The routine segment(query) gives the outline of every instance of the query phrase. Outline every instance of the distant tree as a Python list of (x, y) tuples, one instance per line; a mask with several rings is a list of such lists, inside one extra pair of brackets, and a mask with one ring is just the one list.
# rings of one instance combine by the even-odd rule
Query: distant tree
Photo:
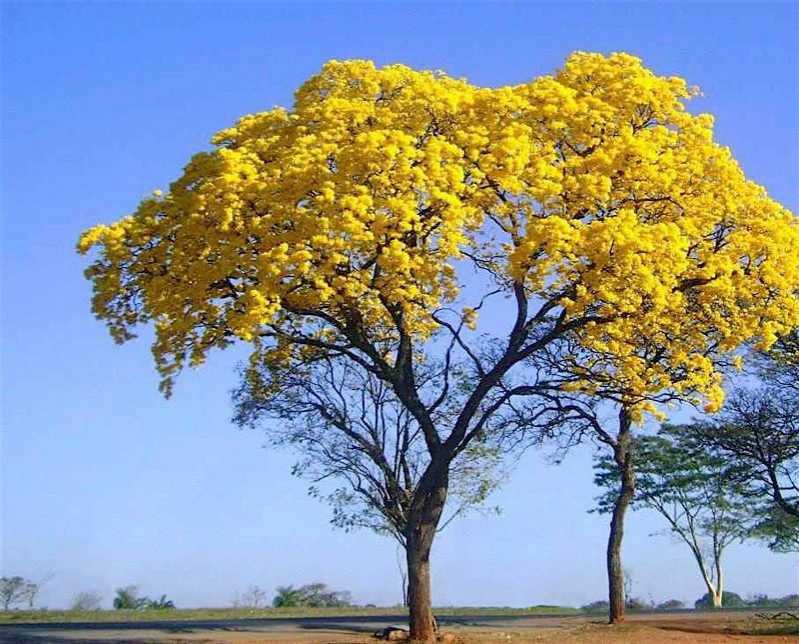
[[(728, 608), (738, 608), (746, 606), (746, 602), (741, 596), (736, 593), (728, 591), (724, 591), (721, 600), (721, 607)], [(695, 601), (694, 605), (696, 610), (702, 610), (716, 607), (714, 603), (715, 600), (711, 597), (710, 593), (705, 593), (702, 597)]]
[[(740, 484), (731, 472), (727, 460), (706, 451), (703, 446), (702, 435), (692, 425), (678, 426), (664, 425), (656, 436), (637, 437), (632, 445), (637, 468), (637, 484), (632, 507), (653, 509), (666, 520), (669, 533), (684, 542), (690, 548), (715, 607), (720, 607), (724, 581), (722, 561), (724, 551), (731, 543), (742, 540), (749, 534), (753, 521), (751, 505), (744, 495)], [(618, 466), (609, 455), (602, 455), (595, 464), (595, 482), (607, 491), (598, 499), (598, 511), (610, 512), (618, 495)]]
[(277, 593), (273, 600), (273, 607), (277, 608), (294, 607), (298, 607), (302, 605), (302, 600), (303, 598), (300, 589), (289, 586), (277, 586)]
[(256, 609), (263, 607), (266, 603), (267, 592), (256, 585), (251, 585), (242, 594), (238, 596), (234, 602), (234, 606), (238, 607)]
[(116, 590), (116, 596), (113, 601), (113, 607), (118, 610), (141, 610), (147, 607), (148, 602), (148, 598), (139, 596), (138, 586), (130, 585)]
[(0, 603), (5, 611), (17, 606), (25, 604), (32, 608), (39, 589), (38, 584), (19, 576), (0, 578)]
[(100, 610), (102, 603), (102, 598), (100, 594), (92, 591), (84, 591), (76, 594), (73, 598), (70, 609), (76, 611), (83, 611)]
[(673, 599), (662, 602), (655, 607), (656, 610), (664, 611), (677, 610), (684, 609), (685, 605), (683, 601), (675, 599)]
[(352, 603), (349, 591), (331, 591), (324, 583), (315, 583), (296, 588), (289, 586), (278, 587), (276, 596), (273, 600), (273, 607), (333, 607), (350, 606)]
[(166, 595), (163, 593), (159, 599), (153, 600), (148, 598), (144, 598), (146, 602), (144, 608), (148, 609), (157, 610), (167, 610), (176, 609), (173, 601), (168, 599)]
[(130, 585), (116, 590), (116, 596), (113, 601), (114, 608), (120, 610), (143, 610), (147, 609), (158, 610), (175, 609), (174, 602), (168, 599), (164, 593), (159, 599), (151, 599), (146, 596), (139, 596), (138, 586)]
[(606, 613), (609, 608), (609, 602), (606, 600), (598, 600), (582, 606), (581, 609), (582, 611), (590, 613)]

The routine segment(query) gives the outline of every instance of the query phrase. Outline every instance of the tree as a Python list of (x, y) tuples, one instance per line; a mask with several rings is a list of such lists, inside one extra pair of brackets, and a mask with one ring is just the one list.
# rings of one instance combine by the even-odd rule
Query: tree
[(38, 589), (38, 584), (19, 576), (0, 578), (0, 604), (2, 604), (3, 610), (7, 611), (16, 606), (26, 603), (32, 608)]
[[(741, 541), (749, 535), (753, 522), (751, 504), (745, 496), (741, 485), (731, 471), (728, 460), (706, 451), (701, 438), (691, 425), (679, 426), (664, 425), (656, 436), (635, 437), (632, 448), (636, 465), (636, 490), (632, 505), (655, 510), (666, 522), (670, 533), (688, 546), (697, 564), (714, 607), (721, 608), (724, 579), (722, 562), (725, 549), (734, 541)], [(600, 512), (611, 512), (618, 496), (619, 468), (611, 456), (603, 455), (595, 463), (595, 482), (606, 491), (597, 499)]]
[(655, 610), (664, 611), (669, 611), (680, 610), (684, 609), (685, 605), (683, 601), (675, 599), (671, 599), (660, 603), (656, 606)]
[(734, 459), (741, 480), (748, 482), (750, 494), (755, 498), (768, 499), (783, 513), (799, 519), (799, 483), (796, 478), (799, 471), (799, 395), (773, 387), (766, 387), (758, 390), (738, 390), (730, 399), (717, 422), (700, 426), (707, 445)]
[(324, 583), (313, 583), (297, 588), (290, 586), (277, 587), (277, 593), (273, 600), (273, 606), (277, 608), (282, 607), (335, 607), (350, 606), (352, 603), (349, 591), (331, 591)]
[(300, 606), (303, 598), (301, 590), (292, 586), (279, 586), (277, 589), (277, 593), (274, 598), (272, 604), (274, 608), (295, 607)]
[[(429, 458), (409, 505), (407, 541), (411, 638), (424, 641), (433, 638), (429, 559), (449, 491), (451, 467), (475, 442), (500, 430), (519, 405), (551, 387), (527, 367), (530, 359), (568, 337), (600, 359), (573, 365), (573, 386), (588, 387), (597, 371), (602, 383), (623, 382), (625, 419), (636, 420), (648, 395), (678, 385), (717, 406), (722, 395), (712, 357), (756, 338), (765, 346), (799, 324), (793, 300), (799, 281), (799, 231), (791, 214), (745, 178), (727, 149), (712, 142), (712, 118), (684, 110), (692, 92), (680, 78), (659, 78), (626, 53), (606, 56), (577, 52), (556, 74), (511, 87), (485, 89), (435, 73), (394, 65), (378, 69), (369, 61), (332, 61), (298, 90), (294, 106), (245, 117), (214, 138), (215, 149), (196, 155), (168, 192), (145, 199), (131, 217), (84, 232), (78, 250), (100, 250), (86, 273), (94, 285), (93, 309), (119, 343), (131, 339), (137, 326), (152, 323), (156, 334), (153, 350), (165, 395), (184, 365), (199, 366), (213, 349), (226, 348), (238, 339), (252, 346), (251, 362), (268, 372), (264, 393), (278, 395), (287, 376), (312, 372), (323, 359), (352, 366), (386, 383), (419, 428)], [(485, 309), (500, 322), (492, 339), (470, 332)], [(418, 372), (439, 361), (444, 370), (433, 383), (420, 379)], [(438, 415), (455, 397), (458, 411), (439, 425)], [(459, 370), (468, 374), (455, 389), (449, 375)], [(651, 352), (659, 356), (655, 367), (646, 360)]]
[(254, 609), (258, 609), (265, 605), (267, 592), (256, 585), (250, 585), (246, 591), (235, 599), (234, 606)]
[(153, 600), (148, 598), (144, 598), (146, 603), (144, 604), (144, 608), (154, 610), (168, 610), (175, 609), (175, 605), (173, 601), (168, 599), (166, 595), (163, 593), (159, 599)]
[[(293, 473), (311, 481), (311, 495), (327, 501), (333, 508), (332, 524), (342, 529), (367, 528), (393, 537), (403, 549), (407, 561), (409, 521), (414, 493), (431, 461), (418, 423), (386, 383), (368, 372), (324, 359), (307, 370), (281, 377), (279, 392), (269, 388), (270, 371), (261, 365), (251, 366), (234, 396), (236, 404), (235, 422), (241, 426), (262, 426), (275, 446), (289, 446), (301, 455), (301, 459), (293, 468)], [(456, 517), (481, 505), (501, 480), (500, 449), (483, 439), (470, 445), (450, 468), (448, 502), (455, 505), (438, 527), (439, 532)], [(443, 402), (434, 418), (441, 424), (455, 416), (460, 398), (454, 395), (451, 400)], [(430, 383), (443, 376), (444, 368), (437, 364), (432, 369), (418, 369), (418, 378)], [(327, 493), (319, 486), (329, 481), (339, 482), (339, 486)], [(449, 379), (456, 384), (456, 375), (449, 372)]]
[(84, 591), (76, 594), (72, 601), (70, 609), (74, 611), (89, 611), (100, 610), (102, 603), (102, 598), (100, 594), (92, 591)]
[(145, 597), (140, 597), (138, 587), (134, 585), (130, 585), (116, 590), (116, 595), (113, 601), (113, 608), (119, 610), (141, 610), (146, 608), (149, 600)]
[(175, 608), (174, 602), (168, 599), (166, 595), (162, 594), (160, 598), (155, 600), (145, 596), (140, 596), (138, 587), (134, 585), (130, 585), (116, 590), (116, 596), (113, 601), (113, 607), (118, 610), (166, 610)]
[[(721, 606), (725, 608), (736, 608), (745, 607), (746, 603), (741, 596), (734, 592), (724, 591), (721, 600)], [(695, 601), (694, 605), (696, 610), (704, 610), (716, 607), (709, 593), (705, 593), (702, 597)]]

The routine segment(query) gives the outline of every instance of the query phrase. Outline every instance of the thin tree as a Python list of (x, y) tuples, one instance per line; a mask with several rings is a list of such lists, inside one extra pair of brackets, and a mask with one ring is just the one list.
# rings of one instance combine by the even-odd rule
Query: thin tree
[(89, 611), (100, 610), (102, 603), (102, 597), (99, 593), (91, 591), (82, 591), (75, 595), (69, 608), (74, 611)]
[[(669, 533), (686, 544), (693, 555), (708, 591), (713, 607), (721, 608), (724, 584), (723, 555), (728, 546), (749, 536), (754, 520), (751, 504), (743, 494), (742, 486), (731, 472), (728, 460), (707, 452), (692, 426), (666, 426), (655, 436), (639, 436), (634, 439), (632, 448), (636, 465), (636, 488), (632, 507), (653, 509), (666, 521)], [(611, 512), (618, 497), (619, 467), (611, 456), (601, 455), (595, 465), (595, 482), (606, 491), (598, 498), (598, 511)]]
[[(452, 468), (471, 446), (503, 425), (497, 420), (521, 399), (537, 396), (541, 383), (527, 360), (568, 336), (604, 360), (574, 365), (576, 377), (599, 368), (603, 378), (624, 382), (624, 428), (641, 414), (642, 396), (674, 386), (671, 374), (715, 405), (722, 399), (715, 368), (705, 355), (760, 338), (764, 346), (799, 325), (794, 299), (799, 285), (799, 232), (791, 214), (745, 177), (727, 150), (712, 141), (712, 119), (684, 109), (692, 93), (681, 79), (657, 77), (632, 56), (575, 53), (556, 74), (497, 91), (396, 64), (379, 70), (369, 61), (332, 61), (298, 90), (294, 107), (248, 116), (214, 138), (215, 150), (197, 154), (168, 192), (144, 200), (132, 217), (84, 232), (79, 251), (101, 250), (87, 272), (95, 287), (94, 310), (119, 342), (132, 338), (137, 324), (155, 327), (154, 355), (166, 395), (181, 368), (201, 364), (212, 349), (229, 347), (237, 338), (252, 345), (253, 361), (269, 371), (270, 392), (280, 393), (283, 379), (324, 359), (353, 366), (386, 383), (419, 428), (428, 459), (410, 502), (407, 537), (411, 637), (424, 641), (433, 638), (429, 558), (447, 499)], [(495, 321), (492, 340), (470, 333), (479, 313)], [(454, 394), (463, 402), (443, 426), (435, 419)], [(420, 377), (419, 370), (440, 362), (442, 373), (431, 383)], [(661, 356), (655, 369), (646, 362), (651, 340)], [(451, 371), (468, 373), (454, 390)]]

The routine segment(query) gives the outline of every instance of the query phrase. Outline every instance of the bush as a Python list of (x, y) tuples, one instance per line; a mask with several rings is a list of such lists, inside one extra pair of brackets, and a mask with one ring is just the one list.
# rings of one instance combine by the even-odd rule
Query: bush
[[(741, 596), (733, 592), (724, 591), (722, 594), (722, 607), (728, 608), (746, 607), (747, 603)], [(706, 593), (694, 603), (695, 609), (699, 610), (712, 609), (713, 607), (712, 601), (709, 593)]]
[(668, 611), (669, 610), (679, 610), (684, 608), (685, 606), (684, 602), (676, 599), (671, 599), (661, 603), (656, 606), (656, 610)]

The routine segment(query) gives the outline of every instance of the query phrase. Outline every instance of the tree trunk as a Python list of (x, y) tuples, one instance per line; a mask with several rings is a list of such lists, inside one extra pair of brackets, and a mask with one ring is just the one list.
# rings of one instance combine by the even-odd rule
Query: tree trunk
[(715, 560), (714, 562), (716, 573), (716, 585), (715, 592), (712, 596), (713, 604), (714, 608), (723, 608), (723, 589), (724, 581), (721, 560), (721, 552), (717, 551), (714, 556)]
[(634, 494), (635, 486), (635, 476), (631, 450), (630, 422), (623, 411), (620, 415), (620, 428), (616, 445), (614, 449), (614, 458), (620, 469), (621, 477), (621, 483), (620, 492), (615, 502), (611, 520), (607, 551), (607, 565), (609, 589), (609, 623), (614, 624), (624, 621), (625, 615), (625, 604), (624, 579), (621, 556), (625, 514)]
[(427, 495), (416, 518), (411, 523), (406, 544), (408, 583), (408, 599), (410, 630), (410, 640), (418, 642), (430, 642), (435, 640), (437, 627), (432, 610), (430, 563), (430, 553), (447, 494), (447, 487), (444, 483)]
[(436, 628), (432, 610), (430, 568), (429, 557), (430, 549), (420, 548), (413, 550), (409, 548), (407, 553), (408, 563), (408, 602), (410, 621), (410, 636), (413, 641), (428, 642), (434, 640)]

